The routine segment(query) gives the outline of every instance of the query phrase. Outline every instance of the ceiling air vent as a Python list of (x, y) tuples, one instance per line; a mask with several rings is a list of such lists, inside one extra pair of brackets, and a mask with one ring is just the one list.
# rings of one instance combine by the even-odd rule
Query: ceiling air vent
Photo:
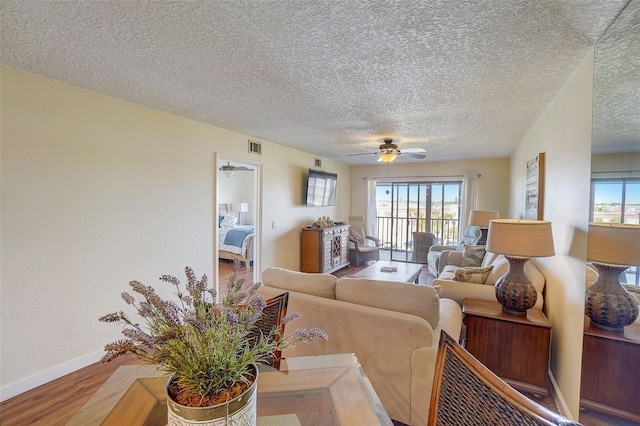
[(318, 158), (314, 159), (314, 167), (319, 168), (323, 167), (322, 166), (322, 162), (321, 159), (316, 159)]
[(262, 151), (262, 147), (261, 143), (250, 140), (248, 140), (248, 151), (249, 153), (253, 153), (261, 155)]

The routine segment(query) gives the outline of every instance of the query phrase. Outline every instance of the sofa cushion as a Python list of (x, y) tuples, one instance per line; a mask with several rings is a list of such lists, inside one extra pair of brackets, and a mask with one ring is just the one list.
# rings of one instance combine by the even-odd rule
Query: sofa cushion
[(483, 259), (485, 255), (485, 245), (464, 245), (463, 253), (460, 267), (480, 267), (482, 263)]
[(484, 284), (491, 285), (495, 285), (496, 281), (507, 273), (509, 269), (509, 264), (507, 259), (502, 255), (498, 255), (495, 259), (492, 264), (493, 268), (490, 272)]
[(493, 268), (493, 265), (486, 267), (482, 268), (478, 267), (467, 267), (459, 268), (455, 271), (454, 276), (454, 280), (464, 282), (484, 284)]
[(262, 283), (266, 286), (274, 287), (286, 290), (298, 292), (331, 299), (336, 299), (335, 287), (338, 280), (335, 276), (330, 274), (298, 272), (276, 267), (271, 267), (262, 272)]
[(419, 316), (429, 322), (433, 328), (437, 328), (440, 318), (440, 303), (438, 293), (438, 289), (428, 286), (402, 282), (352, 278), (341, 278), (336, 287), (336, 299), (351, 303)]

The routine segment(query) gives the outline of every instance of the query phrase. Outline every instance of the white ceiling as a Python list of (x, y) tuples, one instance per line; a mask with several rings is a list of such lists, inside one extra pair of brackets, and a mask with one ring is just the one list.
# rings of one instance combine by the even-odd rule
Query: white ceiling
[[(629, 0), (478, 0), (474, 1), (366, 0), (93, 1), (1, 1), (0, 6), (1, 43), (0, 58), (1, 64), (61, 81), (72, 85), (179, 115), (351, 164), (375, 163), (375, 155), (347, 156), (369, 151), (390, 136), (401, 148), (422, 147), (427, 151), (427, 161), (508, 156), (591, 50), (595, 42)], [(398, 162), (417, 160), (400, 156)]]

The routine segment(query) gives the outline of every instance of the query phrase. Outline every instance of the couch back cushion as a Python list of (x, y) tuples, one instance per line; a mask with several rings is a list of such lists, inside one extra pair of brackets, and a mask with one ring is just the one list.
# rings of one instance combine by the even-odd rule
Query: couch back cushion
[(276, 267), (271, 267), (264, 270), (262, 274), (262, 283), (266, 286), (275, 287), (280, 289), (299, 292), (330, 299), (336, 299), (336, 285), (338, 280), (335, 276), (330, 274), (298, 272)]
[(336, 287), (336, 299), (356, 304), (410, 314), (423, 318), (430, 323), (433, 328), (437, 328), (440, 318), (440, 303), (437, 289), (430, 286), (394, 281), (388, 281), (352, 278), (341, 278)]
[[(489, 266), (493, 266), (485, 282), (485, 284), (490, 285), (495, 285), (496, 281), (507, 273), (509, 269), (509, 264), (507, 259), (502, 255), (495, 255), (493, 262)], [(487, 253), (488, 256), (490, 253)]]

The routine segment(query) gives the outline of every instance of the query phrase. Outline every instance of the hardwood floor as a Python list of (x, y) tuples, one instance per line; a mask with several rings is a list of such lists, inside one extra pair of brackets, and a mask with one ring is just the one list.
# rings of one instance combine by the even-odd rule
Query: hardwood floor
[[(3, 402), (0, 405), (0, 425), (5, 426), (42, 425), (50, 426), (65, 425), (113, 373), (121, 365), (141, 364), (138, 360), (131, 356), (127, 356), (106, 364), (96, 363)], [(580, 412), (580, 422), (586, 426), (630, 426), (635, 424), (593, 412)], [(221, 284), (222, 291), (227, 278), (231, 271), (233, 265), (229, 262), (221, 262), (220, 266)], [(359, 267), (350, 266), (335, 272), (334, 275), (341, 277), (349, 276), (363, 269), (368, 265), (363, 265)], [(552, 398), (548, 397), (541, 399), (531, 398), (548, 408), (558, 412), (556, 405)], [(420, 284), (430, 284), (434, 278), (424, 266), (419, 279)], [(242, 267), (239, 273), (239, 277), (245, 278), (248, 282), (252, 282), (252, 269)]]
[(140, 362), (132, 356), (125, 356), (106, 364), (96, 363), (67, 375), (0, 403), (0, 425), (7, 426), (40, 425), (52, 426), (65, 425), (113, 373), (120, 365), (140, 364)]

